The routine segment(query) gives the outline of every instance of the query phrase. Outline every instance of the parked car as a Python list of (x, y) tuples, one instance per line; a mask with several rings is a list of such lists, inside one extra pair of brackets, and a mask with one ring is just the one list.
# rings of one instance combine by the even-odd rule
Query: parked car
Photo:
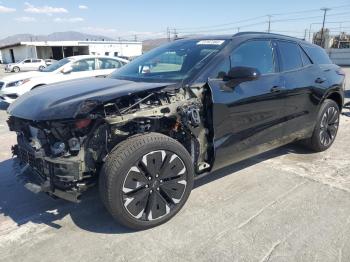
[(52, 64), (57, 62), (57, 60), (51, 59), (45, 59), (45, 63), (47, 67), (48, 66), (52, 65)]
[(5, 71), (8, 72), (17, 72), (15, 73), (22, 71), (34, 71), (43, 70), (46, 66), (46, 64), (44, 60), (42, 59), (38, 59), (28, 58), (16, 63), (11, 63), (6, 65), (5, 67)]
[(5, 77), (0, 80), (0, 100), (1, 100), (7, 103), (11, 103), (20, 96), (29, 91), (37, 87), (49, 84), (70, 80), (88, 77), (104, 76), (109, 74), (129, 62), (123, 59), (113, 57), (93, 56), (75, 56), (71, 57), (65, 58), (43, 69), (39, 72), (31, 72), (18, 74)]
[[(41, 191), (68, 200), (78, 202), (83, 192), (97, 184), (104, 204), (113, 217), (124, 226), (136, 229), (143, 229), (159, 225), (169, 220), (182, 208), (190, 194), (194, 179), (259, 153), (302, 139), (312, 150), (319, 152), (328, 149), (335, 140), (339, 124), (339, 115), (343, 106), (345, 73), (336, 65), (332, 63), (323, 49), (304, 41), (286, 36), (263, 33), (239, 33), (233, 36), (206, 37), (178, 40), (149, 52), (105, 78), (84, 79), (38, 88), (22, 96), (9, 107), (9, 128), (17, 133), (18, 143), (12, 149), (13, 153), (24, 166), (22, 175), (28, 178), (27, 188), (35, 192)], [(38, 181), (29, 178), (33, 171)]]

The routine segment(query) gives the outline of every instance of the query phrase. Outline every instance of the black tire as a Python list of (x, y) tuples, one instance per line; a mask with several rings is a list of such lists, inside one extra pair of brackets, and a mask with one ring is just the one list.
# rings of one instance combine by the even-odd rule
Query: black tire
[(194, 171), (191, 157), (188, 152), (180, 143), (173, 139), (164, 135), (156, 133), (149, 133), (147, 134), (134, 136), (122, 142), (115, 147), (107, 158), (105, 163), (102, 168), (99, 180), (99, 188), (102, 201), (115, 220), (124, 226), (137, 230), (141, 230), (157, 226), (166, 222), (170, 219), (183, 207), (189, 196), (193, 186), (193, 177)]
[(318, 117), (313, 133), (312, 137), (306, 141), (306, 145), (312, 150), (316, 152), (321, 152), (326, 150), (331, 147), (336, 137), (339, 125), (339, 121), (340, 113), (339, 107), (335, 101), (328, 99), (326, 99), (321, 106), (319, 112)]
[(39, 69), (39, 71), (43, 71), (41, 70), (45, 69), (45, 66), (40, 66)]
[(16, 66), (16, 67), (13, 68), (13, 72), (17, 73), (20, 72), (20, 68)]

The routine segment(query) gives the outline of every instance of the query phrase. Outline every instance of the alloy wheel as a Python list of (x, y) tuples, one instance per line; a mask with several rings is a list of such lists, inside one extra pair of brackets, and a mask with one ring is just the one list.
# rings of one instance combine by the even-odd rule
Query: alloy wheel
[(324, 113), (321, 120), (320, 129), (320, 141), (322, 145), (326, 147), (331, 144), (334, 140), (339, 126), (339, 110), (332, 106), (327, 109)]
[(158, 150), (146, 154), (133, 165), (129, 170), (125, 178), (122, 191), (124, 206), (130, 215), (138, 220), (147, 221), (157, 220), (169, 214), (181, 201), (184, 195), (187, 184), (187, 171), (184, 163), (178, 155), (172, 152), (164, 150)]

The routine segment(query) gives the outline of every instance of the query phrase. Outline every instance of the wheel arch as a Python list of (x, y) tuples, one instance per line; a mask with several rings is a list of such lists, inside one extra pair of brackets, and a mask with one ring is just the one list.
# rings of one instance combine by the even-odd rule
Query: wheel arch
[(32, 90), (38, 87), (46, 85), (47, 84), (38, 84), (33, 87), (30, 89)]
[(328, 99), (332, 100), (337, 103), (338, 106), (340, 110), (341, 111), (343, 107), (343, 101), (344, 101), (343, 97), (339, 92), (335, 91), (328, 93), (323, 100)]

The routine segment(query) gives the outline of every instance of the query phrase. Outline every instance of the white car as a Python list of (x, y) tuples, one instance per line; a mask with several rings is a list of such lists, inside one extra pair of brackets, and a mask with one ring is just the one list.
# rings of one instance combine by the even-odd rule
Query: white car
[(18, 97), (36, 87), (48, 84), (88, 77), (105, 76), (129, 62), (128, 60), (123, 59), (116, 57), (111, 57), (91, 56), (87, 55), (85, 56), (76, 56), (65, 58), (51, 65), (39, 72), (29, 72), (8, 76), (0, 79), (0, 100), (1, 100), (7, 103), (11, 103)]
[(29, 58), (22, 61), (15, 63), (7, 64), (5, 67), (5, 71), (10, 72), (30, 71), (35, 71), (42, 70), (47, 66), (44, 60), (42, 59), (33, 59)]

